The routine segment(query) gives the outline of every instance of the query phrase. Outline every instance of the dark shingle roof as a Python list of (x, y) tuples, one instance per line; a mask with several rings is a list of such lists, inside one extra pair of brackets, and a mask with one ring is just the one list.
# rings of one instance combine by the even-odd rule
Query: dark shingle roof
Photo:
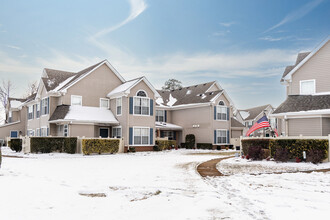
[(289, 112), (295, 112), (304, 111), (315, 110), (330, 109), (330, 95), (314, 95), (316, 96), (310, 95), (291, 95), (287, 97), (287, 99), (272, 113), (275, 114)]
[(181, 89), (172, 90), (170, 91), (166, 91), (158, 90), (158, 92), (162, 97), (164, 102), (163, 105), (168, 105), (166, 104), (170, 101), (169, 99), (170, 95), (177, 100), (172, 106), (176, 106), (188, 104), (205, 103), (209, 102), (217, 95), (223, 91), (224, 90), (219, 90), (211, 92), (205, 92), (214, 84), (214, 80), (213, 82), (210, 82), (191, 86), (185, 87)]
[(55, 110), (51, 116), (49, 120), (50, 121), (58, 120), (60, 119), (64, 119), (67, 114), (69, 111), (70, 106), (68, 105), (59, 105), (61, 106), (57, 106)]
[(270, 104), (268, 104), (266, 105), (260, 106), (248, 109), (243, 110), (239, 110), (240, 112), (244, 111), (242, 112), (248, 112), (249, 114), (249, 116), (243, 120), (252, 120), (256, 118), (259, 114), (263, 112), (263, 110), (267, 108)]
[(236, 119), (232, 117), (231, 120), (231, 127), (240, 127), (244, 128), (245, 126), (237, 120)]
[(304, 53), (299, 53), (297, 57), (295, 65), (288, 66), (286, 67), (282, 76), (281, 82), (282, 80), (283, 82), (283, 78), (293, 69), (303, 60), (312, 52), (302, 52)]

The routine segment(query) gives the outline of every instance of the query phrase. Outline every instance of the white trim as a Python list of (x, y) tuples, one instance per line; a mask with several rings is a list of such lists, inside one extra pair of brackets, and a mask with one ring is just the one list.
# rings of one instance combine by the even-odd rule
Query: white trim
[[(299, 89), (301, 89), (299, 91), (301, 92), (298, 94), (303, 95), (312, 95), (316, 93), (316, 80), (314, 79), (310, 79), (308, 80), (300, 80), (299, 83), (299, 87), (300, 85)], [(302, 94), (301, 88), (302, 90), (302, 85), (301, 84), (305, 82), (313, 82), (314, 84), (314, 92), (310, 94)]]
[[(111, 101), (107, 98), (100, 98), (99, 100), (99, 104), (100, 106), (98, 107), (102, 108), (110, 109), (110, 102), (108, 101)], [(108, 105), (108, 107), (106, 108), (107, 107), (103, 107), (101, 106), (101, 102), (102, 100), (105, 101), (103, 100), (107, 101)]]
[[(231, 140), (227, 140), (228, 138), (227, 133), (228, 135), (228, 129), (215, 129), (216, 131), (216, 141), (215, 145), (226, 145), (230, 144), (229, 141)], [(218, 143), (218, 131), (225, 131), (226, 133), (226, 137), (225, 135), (226, 141), (226, 143)]]
[[(133, 138), (132, 143), (133, 144), (129, 146), (152, 146), (153, 144), (152, 142), (150, 145), (150, 127), (136, 126), (131, 127), (133, 128), (133, 134), (132, 138)], [(148, 130), (148, 144), (138, 144), (134, 144), (134, 137), (135, 137), (134, 135), (135, 131), (134, 133), (135, 128), (141, 128), (139, 129), (143, 128), (147, 128)], [(142, 135), (140, 135), (141, 139), (141, 143), (142, 143)]]
[(286, 116), (299, 115), (313, 115), (326, 114), (330, 114), (330, 109), (323, 109), (319, 110), (311, 110), (307, 111), (291, 112), (279, 113), (275, 114), (271, 114), (272, 117)]
[[(133, 98), (133, 115), (136, 116), (151, 116), (150, 113), (150, 99), (149, 97), (135, 96)], [(149, 106), (148, 110), (148, 114), (146, 115), (147, 114), (142, 114), (142, 104), (141, 107), (141, 114), (135, 114), (135, 98), (139, 98), (148, 99), (148, 106)]]
[[(135, 96), (138, 97), (149, 97), (148, 93), (144, 90), (143, 89), (139, 89), (136, 93)], [(141, 91), (143, 92), (147, 95), (145, 96), (140, 96), (136, 95)]]
[(306, 57), (294, 68), (282, 79), (285, 80), (291, 79), (292, 75), (299, 69), (312, 57), (330, 40), (330, 34), (326, 39), (319, 44), (310, 54)]
[(108, 136), (105, 138), (110, 137), (110, 131), (109, 127), (99, 127), (99, 137), (102, 135), (100, 133), (101, 129), (107, 129), (108, 131)]
[[(155, 122), (166, 122), (165, 119), (165, 111), (167, 110), (161, 109), (155, 109)], [(163, 121), (157, 121), (157, 111), (162, 111), (163, 113)]]
[(62, 119), (57, 119), (59, 120), (55, 120), (49, 121), (50, 124), (63, 123), (76, 124), (97, 125), (101, 124), (105, 125), (103, 124), (110, 125), (119, 125), (119, 122), (117, 121), (94, 121), (82, 120), (78, 120)]
[(8, 123), (1, 125), (0, 124), (0, 128), (9, 126), (17, 124), (21, 122), (22, 121), (16, 121), (14, 122)]
[[(19, 131), (17, 130), (10, 130), (10, 136), (12, 139), (11, 134), (11, 132), (17, 132), (17, 137), (16, 138), (19, 138)], [(16, 137), (12, 137), (14, 138)]]
[(81, 105), (76, 105), (79, 106), (83, 106), (83, 101), (82, 96), (76, 95), (71, 95), (71, 106), (75, 106), (72, 104), (73, 98), (81, 98)]
[[(116, 105), (116, 116), (121, 116), (123, 111), (123, 102), (122, 97), (118, 97), (115, 99)], [(121, 112), (119, 115), (118, 113), (117, 109), (118, 111), (117, 100), (119, 100), (120, 98), (121, 102), (120, 100), (121, 104), (120, 107), (121, 105)], [(134, 109), (134, 104), (133, 107)]]

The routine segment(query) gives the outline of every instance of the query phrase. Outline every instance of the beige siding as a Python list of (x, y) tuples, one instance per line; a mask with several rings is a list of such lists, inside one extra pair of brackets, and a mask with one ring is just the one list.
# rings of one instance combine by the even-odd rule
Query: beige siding
[(219, 87), (215, 84), (214, 84), (208, 89), (208, 93), (209, 92), (220, 90), (220, 88), (217, 88)]
[(324, 136), (328, 136), (330, 133), (330, 118), (322, 118), (322, 135)]
[(330, 80), (330, 76), (329, 72), (330, 68), (330, 42), (328, 42), (312, 57), (299, 69), (292, 75), (292, 82), (288, 91), (290, 95), (295, 95), (300, 94), (300, 80), (306, 80), (315, 79), (316, 87), (316, 93), (325, 92), (330, 92), (330, 86), (329, 84)]
[(106, 98), (107, 94), (122, 83), (118, 77), (104, 64), (93, 72), (68, 89), (67, 93), (61, 100), (62, 104), (71, 105), (71, 95), (75, 95), (82, 96), (82, 102), (83, 106), (90, 106), (99, 107), (100, 103), (100, 98)]
[(69, 126), (69, 136), (76, 137), (74, 136), (78, 136), (83, 137), (81, 136), (90, 137), (95, 137), (95, 130), (94, 125), (76, 125), (72, 124), (70, 125)]
[(288, 122), (289, 136), (299, 136), (300, 134), (304, 136), (320, 136), (322, 135), (321, 126), (321, 122), (322, 118), (318, 118), (306, 118), (288, 119)]
[(243, 132), (242, 134), (243, 130), (232, 130), (231, 133), (231, 138), (241, 138), (239, 137), (243, 135)]
[(0, 139), (5, 139), (5, 138), (10, 136), (10, 131), (18, 131), (19, 135), (25, 135), (25, 123), (23, 122), (18, 122), (20, 123), (16, 123), (3, 126), (0, 126)]

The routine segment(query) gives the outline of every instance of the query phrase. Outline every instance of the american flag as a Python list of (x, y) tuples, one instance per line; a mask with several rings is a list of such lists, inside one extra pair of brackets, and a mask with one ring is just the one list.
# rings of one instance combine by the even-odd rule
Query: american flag
[(265, 114), (264, 116), (257, 121), (248, 131), (246, 134), (247, 137), (253, 132), (256, 130), (261, 129), (259, 128), (270, 127), (270, 125), (266, 116)]

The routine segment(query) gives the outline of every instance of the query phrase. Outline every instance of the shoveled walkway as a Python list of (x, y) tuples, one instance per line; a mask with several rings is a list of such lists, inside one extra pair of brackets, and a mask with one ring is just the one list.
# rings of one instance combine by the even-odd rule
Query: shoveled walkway
[[(212, 177), (225, 176), (225, 175), (218, 171), (217, 167), (216, 169), (218, 163), (223, 160), (228, 159), (234, 157), (232, 156), (228, 157), (220, 158), (210, 160), (200, 164), (200, 165), (197, 166), (197, 172), (203, 177)], [(330, 172), (330, 168), (326, 168), (328, 169), (309, 170), (305, 171), (283, 172), (266, 173), (254, 174), (249, 174), (252, 175), (271, 174), (275, 174), (292, 173), (303, 173), (322, 172)]]

